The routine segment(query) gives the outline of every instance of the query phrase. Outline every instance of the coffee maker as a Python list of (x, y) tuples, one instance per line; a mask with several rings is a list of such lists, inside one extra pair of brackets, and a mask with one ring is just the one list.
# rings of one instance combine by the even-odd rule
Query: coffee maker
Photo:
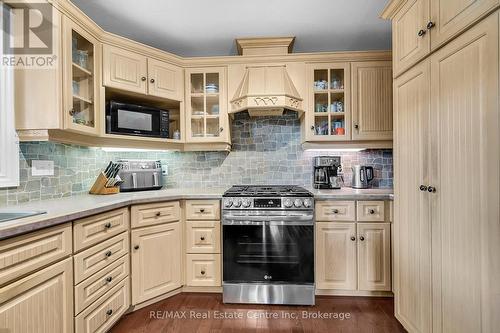
[(342, 177), (338, 174), (341, 170), (341, 156), (318, 156), (313, 159), (313, 188), (318, 189), (340, 189), (342, 184)]

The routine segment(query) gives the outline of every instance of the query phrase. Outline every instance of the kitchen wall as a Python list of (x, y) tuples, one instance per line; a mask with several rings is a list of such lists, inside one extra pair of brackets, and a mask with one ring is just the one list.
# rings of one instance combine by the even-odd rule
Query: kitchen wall
[[(45, 142), (21, 143), (20, 161), (21, 184), (18, 188), (0, 189), (0, 206), (10, 204), (76, 195), (87, 193), (97, 174), (111, 160), (123, 158), (146, 159), (158, 159), (168, 166), (168, 174), (164, 179), (167, 188), (193, 188), (228, 187), (234, 184), (294, 184), (310, 187), (312, 180), (312, 157), (320, 155), (341, 155), (345, 174), (346, 186), (351, 182), (351, 165), (358, 164), (372, 165), (375, 169), (375, 178), (372, 183), (373, 187), (392, 187), (392, 150), (370, 150), (353, 152), (303, 151), (300, 144), (300, 124), (295, 112), (288, 112), (282, 117), (269, 117), (251, 118), (245, 113), (237, 114), (231, 125), (233, 150), (228, 152), (106, 152), (100, 149)], [(31, 177), (31, 163), (32, 159), (53, 160), (55, 165), (55, 175), (48, 177)]]

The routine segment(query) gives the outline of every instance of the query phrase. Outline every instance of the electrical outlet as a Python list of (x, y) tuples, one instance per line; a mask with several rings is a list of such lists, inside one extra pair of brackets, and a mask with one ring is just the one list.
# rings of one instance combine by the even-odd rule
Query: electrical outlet
[(163, 166), (162, 164), (162, 175), (164, 176), (168, 176), (168, 166), (164, 164)]
[(54, 174), (54, 161), (46, 160), (32, 160), (32, 176), (53, 176)]

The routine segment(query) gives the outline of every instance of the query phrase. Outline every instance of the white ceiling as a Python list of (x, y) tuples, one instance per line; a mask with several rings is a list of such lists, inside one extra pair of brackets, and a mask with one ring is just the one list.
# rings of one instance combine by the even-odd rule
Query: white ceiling
[(390, 23), (378, 17), (387, 0), (211, 0), (73, 0), (76, 5), (106, 30), (182, 56), (235, 55), (236, 51), (234, 38), (241, 37), (282, 36), (296, 36), (294, 52), (370, 50), (385, 50), (391, 48), (391, 34)]

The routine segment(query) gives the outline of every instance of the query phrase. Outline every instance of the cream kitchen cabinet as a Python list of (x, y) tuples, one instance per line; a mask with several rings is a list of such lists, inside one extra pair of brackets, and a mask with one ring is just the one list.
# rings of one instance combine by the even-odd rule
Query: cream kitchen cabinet
[(352, 140), (392, 140), (393, 128), (392, 72), (392, 64), (389, 60), (385, 62), (359, 62), (351, 64), (352, 86)]
[(178, 288), (182, 287), (182, 274), (181, 229), (181, 225), (179, 221), (166, 224), (132, 230), (131, 235), (131, 252), (132, 300), (132, 304), (135, 305)]
[[(459, 34), (500, 5), (499, 0), (475, 0), (467, 1), (445, 0), (407, 0), (395, 13), (382, 16), (392, 19), (393, 37), (393, 53), (394, 75), (398, 76), (429, 54)], [(393, 0), (394, 3), (402, 1)]]
[(227, 84), (226, 73), (227, 71), (225, 67), (207, 67), (205, 68), (194, 68), (186, 69), (185, 75), (186, 87), (185, 95), (186, 101), (186, 123), (187, 141), (193, 143), (229, 143), (229, 123), (227, 109), (228, 105), (227, 98)]
[(395, 177), (393, 243), (394, 252), (393, 265), (395, 301), (395, 315), (410, 332), (431, 332), (431, 240), (430, 197), (427, 192), (420, 191), (419, 187), (424, 184), (429, 184), (429, 150), (430, 82), (430, 61), (427, 60), (412, 68), (397, 79), (394, 83), (394, 118), (395, 130), (394, 161)]
[(5, 286), (0, 288), (0, 331), (11, 332), (69, 333), (73, 333), (73, 274), (71, 257)]
[(358, 290), (371, 291), (391, 291), (391, 264), (390, 241), (390, 223), (357, 223), (357, 253), (358, 275)]
[(183, 101), (183, 79), (182, 68), (171, 64), (147, 57), (143, 55), (105, 44), (103, 47), (103, 82), (104, 86), (131, 92), (179, 101)]
[[(497, 254), (500, 250), (499, 200), (500, 194), (499, 110), (499, 23), (498, 12), (495, 12), (432, 54), (429, 59), (409, 70), (395, 82), (396, 143), (395, 158), (395, 214), (394, 218), (395, 246), (394, 264), (396, 316), (410, 332), (495, 332), (500, 324), (498, 296), (498, 280), (500, 273)], [(474, 178), (463, 177), (463, 170), (474, 170)]]
[(322, 222), (316, 224), (316, 286), (317, 289), (356, 290), (357, 286), (356, 245), (356, 224), (353, 222)]

